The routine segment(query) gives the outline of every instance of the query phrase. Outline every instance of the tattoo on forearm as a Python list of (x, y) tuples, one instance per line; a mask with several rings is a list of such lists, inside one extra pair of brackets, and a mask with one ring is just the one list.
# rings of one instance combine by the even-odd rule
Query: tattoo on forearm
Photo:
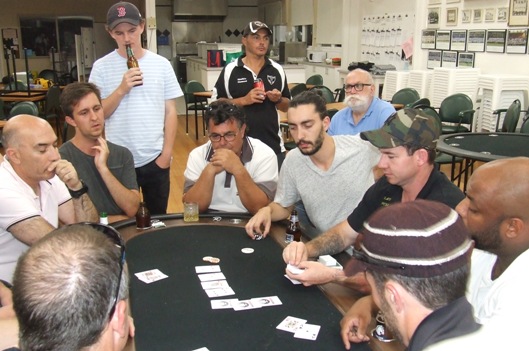
[(338, 233), (330, 232), (316, 238), (312, 241), (312, 245), (314, 249), (318, 256), (323, 255), (330, 255), (338, 253), (344, 250), (344, 246), (342, 237)]

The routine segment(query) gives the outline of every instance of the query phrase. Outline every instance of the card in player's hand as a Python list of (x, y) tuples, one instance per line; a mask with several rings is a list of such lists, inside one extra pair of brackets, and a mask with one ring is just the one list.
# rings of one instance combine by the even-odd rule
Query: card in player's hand
[(287, 316), (276, 328), (278, 329), (293, 333), (295, 333), (298, 329), (302, 328), (305, 323), (307, 322), (306, 320), (290, 316)]

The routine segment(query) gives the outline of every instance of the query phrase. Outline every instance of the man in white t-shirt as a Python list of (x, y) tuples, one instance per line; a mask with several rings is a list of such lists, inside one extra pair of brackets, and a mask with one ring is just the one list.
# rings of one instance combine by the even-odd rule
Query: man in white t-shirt
[(244, 109), (223, 99), (211, 104), (205, 115), (205, 122), (208, 127), (209, 142), (196, 148), (190, 153), (184, 175), (185, 179), (183, 201), (188, 202), (198, 202), (200, 213), (209, 210), (231, 212), (249, 212), (253, 214), (271, 201), (275, 193), (278, 175), (278, 168), (276, 155), (271, 148), (259, 140), (247, 136), (247, 129)]

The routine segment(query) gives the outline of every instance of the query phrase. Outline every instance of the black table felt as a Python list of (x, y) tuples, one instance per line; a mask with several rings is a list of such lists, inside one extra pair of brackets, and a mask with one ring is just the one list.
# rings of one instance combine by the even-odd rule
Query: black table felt
[[(241, 228), (229, 226), (193, 225), (164, 228), (129, 240), (126, 245), (128, 266), (131, 277), (130, 294), (131, 307), (136, 327), (136, 350), (176, 350), (189, 351), (204, 347), (211, 351), (230, 350), (345, 350), (339, 334), (341, 315), (319, 288), (292, 284), (284, 275), (285, 265), (281, 256), (281, 247), (270, 238), (259, 241), (252, 241)], [(236, 298), (240, 300), (269, 296), (278, 296), (283, 305), (250, 310), (236, 311), (230, 309), (212, 310), (209, 298), (201, 286), (195, 267), (210, 264), (201, 260), (206, 255), (220, 258), (219, 267), (236, 294), (216, 299)], [(275, 328), (287, 316), (306, 319), (307, 323), (321, 325), (317, 341), (293, 338), (293, 334)], [(170, 277), (150, 284), (142, 283), (133, 273), (157, 268)], [(367, 344), (353, 345), (353, 350), (370, 350)], [(253, 248), (254, 252), (248, 255), (240, 251), (244, 248)]]

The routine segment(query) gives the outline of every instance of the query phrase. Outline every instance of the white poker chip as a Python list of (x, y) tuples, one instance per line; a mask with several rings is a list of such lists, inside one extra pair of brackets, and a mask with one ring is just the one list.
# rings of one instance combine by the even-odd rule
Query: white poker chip
[(243, 248), (241, 251), (246, 254), (250, 254), (254, 252), (254, 249), (252, 248)]
[(203, 256), (203, 261), (212, 263), (216, 264), (220, 262), (220, 259), (215, 257), (209, 256), (205, 256), (204, 258)]

